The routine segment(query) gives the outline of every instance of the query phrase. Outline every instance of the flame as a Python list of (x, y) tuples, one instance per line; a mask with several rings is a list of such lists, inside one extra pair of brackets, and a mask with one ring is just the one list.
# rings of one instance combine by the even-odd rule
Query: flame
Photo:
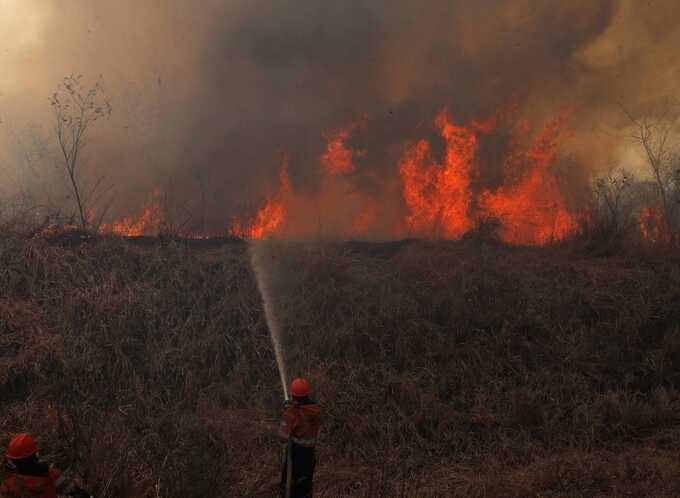
[[(485, 216), (497, 219), (501, 226), (499, 234), (501, 239), (509, 243), (543, 245), (550, 242), (564, 239), (576, 233), (579, 227), (575, 215), (568, 211), (557, 180), (549, 169), (557, 157), (558, 138), (567, 116), (566, 111), (546, 126), (535, 140), (526, 154), (527, 171), (517, 184), (509, 186), (502, 186), (494, 192), (486, 191), (481, 194), (479, 201), (481, 213)], [(505, 164), (506, 174), (520, 163), (520, 154), (517, 149), (518, 140), (513, 141), (512, 151)], [(520, 127), (520, 133), (528, 129), (524, 123)]]
[(573, 235), (578, 229), (576, 217), (568, 210), (557, 180), (549, 169), (556, 159), (559, 134), (569, 113), (563, 113), (546, 127), (537, 137), (527, 152), (522, 151), (523, 136), (529, 132), (527, 122), (520, 122), (504, 162), (504, 169), (508, 178), (516, 176), (521, 166), (526, 165), (524, 173), (515, 184), (501, 186), (493, 192), (488, 190), (474, 196), (471, 188), (472, 178), (479, 173), (478, 149), (482, 137), (493, 132), (506, 113), (500, 112), (485, 121), (474, 121), (467, 127), (452, 123), (447, 113), (441, 112), (435, 123), (446, 142), (446, 157), (443, 165), (433, 161), (431, 147), (427, 141), (421, 140), (407, 150), (400, 166), (404, 200), (411, 213), (406, 218), (407, 227), (416, 235), (434, 238), (457, 239), (476, 226), (480, 220), (492, 218), (500, 222), (499, 237), (508, 243), (541, 245)]
[(108, 224), (103, 224), (99, 229), (100, 233), (110, 233), (115, 235), (132, 237), (147, 236), (156, 236), (161, 233), (163, 222), (163, 212), (161, 206), (161, 200), (162, 194), (160, 189), (156, 188), (144, 204), (143, 211), (141, 215), (137, 217), (132, 216), (120, 219)]
[[(320, 170), (318, 188), (314, 191), (295, 191), (289, 178), (287, 157), (280, 165), (278, 190), (267, 198), (251, 217), (235, 216), (227, 229), (229, 234), (246, 239), (260, 239), (274, 237), (369, 237), (377, 231), (387, 237), (401, 237), (407, 234), (428, 238), (458, 239), (490, 218), (497, 221), (497, 234), (503, 241), (514, 244), (542, 245), (574, 235), (579, 227), (577, 215), (570, 210), (553, 169), (557, 156), (560, 137), (569, 113), (563, 112), (548, 124), (532, 139), (528, 123), (521, 120), (511, 128), (512, 135), (502, 160), (503, 182), (495, 188), (484, 187), (486, 161), (483, 165), (479, 150), (498, 130), (501, 123), (506, 124), (517, 107), (512, 103), (488, 118), (463, 124), (457, 123), (445, 108), (436, 117), (433, 124), (445, 143), (443, 158), (436, 158), (432, 145), (426, 140), (418, 140), (407, 147), (396, 165), (397, 177), (386, 178), (357, 167), (356, 159), (366, 154), (347, 145), (350, 136), (365, 125), (365, 120), (356, 121), (343, 128), (324, 134), (327, 146), (318, 158)], [(159, 234), (163, 223), (163, 212), (160, 207), (160, 191), (156, 190), (145, 204), (141, 216), (121, 219), (103, 227), (101, 231), (130, 236)], [(392, 206), (399, 193), (407, 211)], [(183, 236), (202, 239), (207, 235), (191, 233)], [(641, 213), (641, 220), (649, 220), (654, 217)]]
[[(333, 204), (342, 204), (350, 207), (346, 217), (349, 220), (335, 219), (335, 228), (345, 232), (344, 235), (352, 237), (360, 237), (370, 232), (371, 228), (377, 223), (378, 203), (363, 192), (357, 190), (352, 180), (344, 177), (357, 171), (353, 158), (363, 156), (366, 152), (362, 150), (355, 150), (347, 146), (346, 142), (352, 133), (364, 124), (363, 119), (352, 123), (346, 127), (332, 133), (324, 134), (327, 141), (326, 150), (319, 159), (322, 170), (322, 190), (314, 203), (320, 205), (319, 198), (324, 201), (323, 204), (329, 204), (329, 210), (333, 209)], [(361, 173), (356, 178), (363, 178), (369, 175)], [(344, 207), (339, 211), (345, 211)]]
[(304, 237), (314, 234), (320, 238), (326, 235), (346, 237), (360, 237), (370, 232), (371, 228), (377, 223), (379, 203), (366, 194), (357, 190), (348, 175), (357, 171), (353, 158), (362, 156), (363, 151), (356, 151), (346, 145), (346, 141), (355, 130), (363, 124), (360, 120), (342, 129), (325, 135), (327, 142), (326, 151), (318, 158), (321, 169), (321, 178), (319, 191), (315, 193), (302, 193), (294, 192), (288, 174), (288, 164), (286, 159), (279, 171), (279, 188), (277, 193), (266, 200), (253, 218), (246, 220), (236, 217), (232, 222), (229, 229), (230, 234), (245, 239), (260, 239), (283, 234), (293, 237)]
[(671, 231), (666, 223), (663, 211), (659, 206), (646, 206), (640, 211), (638, 219), (641, 233), (645, 241), (652, 243), (660, 243), (669, 242), (671, 238)]
[(345, 174), (354, 172), (356, 168), (353, 160), (355, 154), (354, 150), (346, 146), (345, 142), (353, 131), (360, 126), (361, 122), (356, 122), (351, 124), (347, 127), (330, 134), (326, 134), (327, 144), (325, 153), (321, 156), (320, 161), (327, 172), (333, 175), (340, 174)]
[(495, 117), (485, 122), (474, 122), (471, 127), (458, 126), (452, 123), (444, 110), (438, 116), (435, 122), (447, 144), (445, 162), (442, 166), (433, 160), (430, 146), (427, 141), (421, 140), (407, 150), (399, 168), (403, 185), (403, 195), (410, 212), (406, 219), (406, 223), (412, 233), (421, 236), (451, 239), (458, 238), (474, 227), (474, 222), (469, 212), (472, 199), (472, 194), (470, 189), (471, 173), (478, 168), (476, 157), (479, 145), (477, 133), (489, 133), (495, 125)]
[(229, 230), (230, 234), (237, 237), (245, 239), (263, 239), (275, 235), (282, 227), (286, 216), (285, 198), (292, 194), (292, 188), (288, 174), (288, 163), (286, 158), (279, 169), (279, 176), (280, 184), (278, 193), (274, 196), (268, 199), (253, 218), (245, 221), (237, 217), (233, 220)]
[(349, 235), (353, 237), (360, 237), (370, 232), (370, 229), (377, 223), (378, 217), (378, 207), (377, 202), (372, 202), (366, 199), (365, 200), (361, 210), (351, 223), (349, 231)]

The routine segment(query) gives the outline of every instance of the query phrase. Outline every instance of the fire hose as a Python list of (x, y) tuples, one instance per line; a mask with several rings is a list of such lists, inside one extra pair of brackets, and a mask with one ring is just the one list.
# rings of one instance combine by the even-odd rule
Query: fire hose
[[(289, 433), (286, 443), (285, 447), (282, 453), (282, 458), (284, 461), (286, 466), (285, 473), (285, 498), (291, 498), (292, 492), (292, 477), (293, 473), (292, 454), (292, 437)], [(284, 409), (288, 408), (291, 402), (288, 398), (284, 402)]]
[(292, 455), (292, 441), (289, 436), (286, 446), (286, 493), (285, 498), (291, 498), (292, 490), (292, 476), (293, 472)]

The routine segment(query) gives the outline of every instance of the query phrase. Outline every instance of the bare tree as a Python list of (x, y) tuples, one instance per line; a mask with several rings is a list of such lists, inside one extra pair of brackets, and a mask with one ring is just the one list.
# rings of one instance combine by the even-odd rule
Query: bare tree
[(628, 199), (633, 182), (631, 175), (623, 169), (618, 167), (612, 167), (607, 173), (595, 180), (594, 191), (600, 206), (604, 207), (606, 211), (607, 228), (613, 233), (615, 233), (622, 229), (625, 222), (625, 206)]
[(631, 136), (635, 142), (639, 143), (644, 150), (646, 161), (653, 178), (660, 206), (666, 223), (670, 225), (672, 214), (676, 207), (671, 198), (674, 187), (674, 177), (673, 164), (678, 155), (675, 145), (671, 142), (673, 138), (673, 133), (680, 115), (677, 105), (670, 101), (666, 101), (660, 111), (648, 114), (642, 117), (636, 117), (622, 105), (622, 109), (635, 128)]
[(60, 151), (63, 158), (63, 164), (76, 204), (79, 219), (83, 228), (87, 228), (89, 221), (88, 209), (92, 207), (92, 199), (97, 200), (103, 193), (105, 176), (97, 178), (89, 189), (83, 185), (81, 178), (81, 152), (87, 143), (86, 139), (88, 131), (94, 123), (100, 119), (109, 117), (112, 109), (99, 80), (91, 88), (86, 88), (83, 84), (81, 75), (70, 75), (65, 77), (55, 93), (50, 97), (50, 102), (55, 118), (55, 131)]
[(672, 161), (671, 171), (672, 183), (672, 187), (670, 203), (673, 207), (671, 208), (676, 212), (680, 210), (680, 152), (676, 153)]

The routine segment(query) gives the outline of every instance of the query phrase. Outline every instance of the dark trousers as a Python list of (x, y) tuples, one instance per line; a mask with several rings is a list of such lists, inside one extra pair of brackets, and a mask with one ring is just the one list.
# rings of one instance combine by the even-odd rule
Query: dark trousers
[[(290, 498), (312, 498), (313, 494), (313, 476), (316, 464), (316, 457), (314, 448), (307, 448), (299, 446), (293, 444), (291, 449), (292, 459), (292, 485)], [(283, 462), (281, 482), (281, 497), (285, 498), (286, 494), (287, 478), (287, 465), (288, 453), (286, 450), (286, 457)]]

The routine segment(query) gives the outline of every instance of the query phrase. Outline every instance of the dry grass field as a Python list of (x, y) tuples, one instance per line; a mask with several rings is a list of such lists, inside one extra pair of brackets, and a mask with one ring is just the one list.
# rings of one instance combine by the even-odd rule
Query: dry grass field
[[(574, 243), (550, 248), (519, 248), (471, 239), (455, 242), (291, 244), (275, 249), (277, 316), (284, 329), (289, 374), (308, 376), (325, 411), (316, 478), (316, 497), (680, 497), (680, 256), (672, 251), (631, 249), (597, 252)], [(273, 497), (279, 472), (279, 452), (275, 432), (282, 396), (273, 352), (245, 244), (239, 242), (133, 241), (108, 237), (48, 239), (7, 233), (0, 237), (0, 438), (4, 444), (13, 432), (30, 431), (38, 437), (45, 458), (80, 476), (99, 497)]]

